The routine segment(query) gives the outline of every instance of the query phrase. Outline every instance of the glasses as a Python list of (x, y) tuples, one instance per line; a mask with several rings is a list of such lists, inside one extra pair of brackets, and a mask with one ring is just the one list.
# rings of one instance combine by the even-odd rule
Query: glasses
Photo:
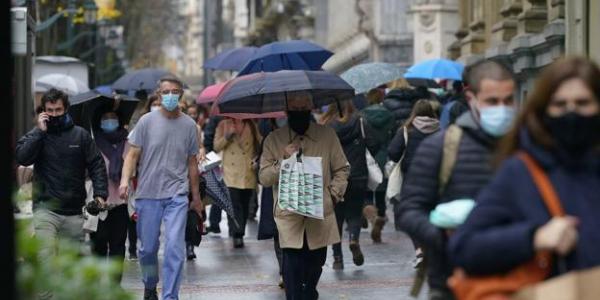
[(172, 94), (176, 94), (181, 95), (183, 92), (183, 90), (179, 89), (170, 89), (172, 90), (165, 89), (167, 90), (163, 90), (159, 91), (160, 94), (165, 95)]

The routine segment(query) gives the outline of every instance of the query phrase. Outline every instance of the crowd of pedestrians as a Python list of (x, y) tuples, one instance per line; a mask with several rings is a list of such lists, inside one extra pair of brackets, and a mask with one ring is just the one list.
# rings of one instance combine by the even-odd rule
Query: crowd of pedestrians
[[(34, 165), (33, 217), (36, 236), (43, 240), (43, 258), (53, 254), (53, 241), (61, 237), (84, 240), (82, 210), (99, 218), (96, 230), (90, 234), (94, 254), (124, 260), (127, 251), (131, 260), (139, 257), (146, 300), (158, 298), (160, 232), (166, 236), (162, 269), (162, 299), (177, 299), (185, 259), (196, 259), (194, 248), (203, 234), (220, 233), (222, 208), (214, 204), (205, 212), (205, 187), (198, 166), (210, 152), (220, 153), (223, 177), (234, 211), (227, 219), (232, 248), (243, 248), (248, 219), (252, 219), (253, 201), (260, 202), (259, 239), (274, 239), (274, 250), (287, 299), (318, 299), (317, 287), (330, 245), (333, 253), (333, 270), (344, 270), (343, 245), (346, 241), (354, 264), (361, 267), (370, 257), (360, 248), (360, 230), (370, 226), (371, 240), (382, 247), (382, 230), (391, 215), (396, 230), (407, 233), (415, 248), (414, 265), (427, 279), (430, 300), (464, 298), (464, 280), (508, 272), (546, 252), (561, 263), (554, 264), (545, 278), (600, 266), (600, 206), (595, 195), (600, 184), (600, 71), (595, 63), (582, 58), (564, 58), (544, 69), (526, 99), (515, 98), (519, 80), (500, 62), (484, 60), (466, 68), (462, 81), (451, 82), (442, 94), (404, 84), (387, 90), (385, 85), (366, 92), (367, 105), (360, 111), (350, 100), (315, 108), (313, 99), (298, 93), (287, 98), (285, 118), (253, 120), (209, 115), (208, 107), (183, 102), (184, 83), (171, 76), (161, 78), (158, 90), (147, 97), (145, 111), (132, 129), (110, 105), (96, 110), (90, 132), (73, 124), (69, 112), (69, 96), (55, 89), (44, 94), (35, 128), (17, 141), (16, 163), (23, 166)], [(323, 219), (310, 218), (280, 208), (278, 187), (282, 162), (297, 154), (321, 158), (323, 182)], [(384, 176), (376, 188), (369, 185), (373, 166)], [(92, 204), (86, 202), (86, 176), (92, 180)], [(548, 194), (556, 195), (559, 210), (548, 209)], [(545, 187), (540, 189), (538, 176), (546, 179)], [(447, 215), (458, 216), (449, 221)]]

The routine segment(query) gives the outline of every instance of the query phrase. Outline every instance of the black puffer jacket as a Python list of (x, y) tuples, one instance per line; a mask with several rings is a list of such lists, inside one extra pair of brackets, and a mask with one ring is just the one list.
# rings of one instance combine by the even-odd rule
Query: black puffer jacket
[(406, 88), (401, 88), (389, 91), (384, 100), (383, 105), (389, 110), (393, 113), (396, 120), (396, 124), (399, 128), (410, 115), (412, 111), (413, 106), (416, 101), (422, 97), (426, 99), (428, 95), (423, 96), (418, 92), (414, 90)]
[(446, 289), (446, 281), (452, 270), (446, 254), (446, 236), (444, 232), (433, 225), (429, 221), (429, 213), (440, 203), (465, 198), (474, 199), (479, 192), (490, 180), (493, 174), (491, 162), (496, 140), (483, 132), (476, 123), (470, 112), (466, 112), (455, 123), (463, 129), (463, 134), (459, 145), (456, 163), (453, 168), (448, 184), (440, 197), (438, 193), (439, 172), (442, 159), (445, 132), (438, 132), (427, 138), (421, 143), (409, 168), (401, 194), (400, 203), (397, 207), (397, 223), (407, 233), (424, 247), (428, 261), (428, 276), (430, 286), (440, 289)]
[(107, 184), (107, 173), (104, 161), (89, 133), (84, 129), (71, 123), (57, 133), (48, 133), (36, 128), (29, 132), (18, 141), (16, 147), (16, 159), (18, 164), (25, 166), (34, 164), (33, 191), (33, 208), (42, 207), (62, 215), (81, 215), (87, 194), (85, 189), (86, 169), (92, 181), (94, 196), (106, 199), (108, 195)]
[(392, 161), (397, 162), (401, 159), (403, 154), (404, 154), (401, 165), (401, 170), (403, 174), (407, 174), (409, 168), (420, 143), (426, 138), (439, 130), (439, 121), (435, 120), (437, 128), (428, 130), (420, 129), (412, 125), (407, 131), (408, 143), (404, 138), (404, 126), (399, 128), (389, 145), (388, 152), (389, 157)]
[(373, 130), (366, 120), (363, 118), (363, 125), (365, 133), (365, 138), (362, 137), (360, 121), (361, 119), (358, 114), (354, 114), (346, 123), (342, 123), (336, 120), (329, 124), (336, 132), (341, 144), (346, 157), (351, 166), (351, 173), (348, 180), (362, 180), (366, 181), (368, 177), (368, 171), (366, 161), (366, 149), (368, 148), (371, 153), (377, 153), (379, 149), (379, 145), (377, 139), (374, 137)]

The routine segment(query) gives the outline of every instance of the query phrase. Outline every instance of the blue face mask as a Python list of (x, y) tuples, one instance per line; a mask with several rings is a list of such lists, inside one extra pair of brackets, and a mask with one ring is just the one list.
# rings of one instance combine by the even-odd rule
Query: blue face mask
[(510, 128), (512, 124), (515, 117), (516, 112), (514, 107), (510, 106), (505, 106), (494, 106), (480, 109), (480, 124), (483, 130), (490, 135), (496, 137), (500, 137), (506, 134)]
[(119, 125), (119, 121), (116, 119), (106, 119), (101, 121), (101, 125), (100, 126), (103, 131), (108, 133), (116, 131)]
[(175, 110), (178, 106), (180, 95), (170, 93), (166, 95), (162, 95), (162, 99), (161, 103), (162, 105), (166, 110), (171, 112)]

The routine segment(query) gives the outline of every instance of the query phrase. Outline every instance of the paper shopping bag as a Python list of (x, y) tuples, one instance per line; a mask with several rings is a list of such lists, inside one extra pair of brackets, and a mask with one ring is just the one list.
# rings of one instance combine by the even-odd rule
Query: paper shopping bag
[(281, 165), (278, 190), (279, 194), (278, 204), (281, 209), (289, 211), (309, 217), (320, 219), (324, 219), (323, 208), (323, 181), (322, 158), (299, 155), (296, 153), (288, 159), (282, 161)]

